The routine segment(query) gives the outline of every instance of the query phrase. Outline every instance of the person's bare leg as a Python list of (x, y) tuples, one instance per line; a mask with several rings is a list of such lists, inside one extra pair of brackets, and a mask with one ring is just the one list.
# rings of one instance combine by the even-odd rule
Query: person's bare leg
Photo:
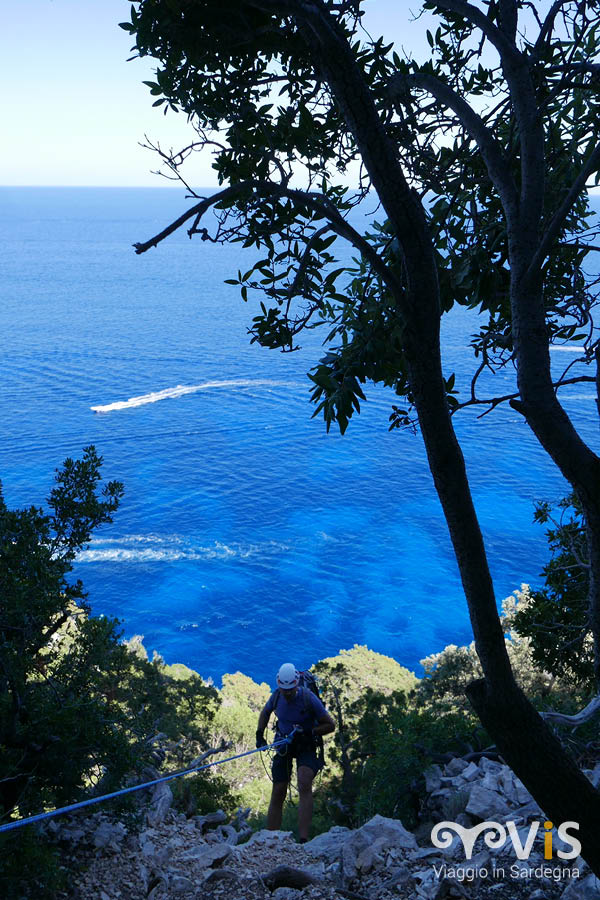
[(312, 784), (314, 777), (314, 772), (309, 766), (300, 766), (298, 769), (298, 784), (299, 800), (298, 819), (299, 839), (304, 842), (309, 838), (313, 809), (313, 803)]
[(271, 798), (268, 810), (267, 819), (267, 828), (270, 830), (279, 830), (281, 827), (283, 806), (287, 791), (287, 782), (278, 782), (273, 784)]

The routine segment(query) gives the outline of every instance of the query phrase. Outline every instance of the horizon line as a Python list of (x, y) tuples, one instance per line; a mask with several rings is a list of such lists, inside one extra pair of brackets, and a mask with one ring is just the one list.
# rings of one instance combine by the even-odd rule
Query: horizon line
[[(184, 185), (168, 184), (115, 184), (4, 184), (0, 183), (0, 189), (5, 188), (110, 188), (135, 189), (146, 188), (151, 189), (155, 188), (166, 189), (182, 188)], [(210, 189), (212, 188), (219, 189), (220, 185), (202, 185), (197, 189)]]
[[(134, 189), (136, 190), (145, 189), (151, 190), (158, 189), (174, 190), (176, 188), (185, 188), (180, 184), (165, 184), (164, 182), (153, 184), (41, 184), (4, 184), (0, 183), (0, 189), (38, 189), (42, 188), (47, 189), (51, 188), (60, 189)], [(224, 187), (221, 185), (200, 185), (194, 190), (218, 190)], [(587, 189), (587, 194), (600, 194), (600, 184)]]

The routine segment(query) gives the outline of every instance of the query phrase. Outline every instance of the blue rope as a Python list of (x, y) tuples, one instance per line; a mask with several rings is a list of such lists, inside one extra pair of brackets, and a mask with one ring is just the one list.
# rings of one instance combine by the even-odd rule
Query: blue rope
[(173, 773), (145, 783), (118, 790), (109, 794), (89, 799), (54, 810), (10, 822), (4, 825), (0, 825), (0, 833), (14, 829), (75, 810), (152, 786), (169, 781), (187, 774), (197, 772), (262, 751), (273, 749), (283, 744), (290, 744), (296, 730), (295, 728), (288, 736), (269, 745), (244, 752), (225, 759)]

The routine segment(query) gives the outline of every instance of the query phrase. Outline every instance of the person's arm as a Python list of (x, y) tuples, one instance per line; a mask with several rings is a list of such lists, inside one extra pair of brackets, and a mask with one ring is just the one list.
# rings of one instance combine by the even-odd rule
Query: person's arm
[(331, 733), (335, 731), (335, 723), (331, 716), (325, 711), (324, 714), (319, 717), (317, 721), (317, 725), (313, 727), (312, 732), (314, 736), (322, 736)]
[(272, 710), (270, 707), (270, 701), (267, 701), (267, 703), (260, 713), (257, 725), (256, 738), (256, 746), (259, 748), (266, 745), (266, 741), (264, 737), (264, 732), (268, 724)]
[(331, 733), (335, 730), (335, 722), (329, 714), (320, 699), (316, 695), (312, 694), (311, 698), (311, 702), (313, 709), (315, 719), (317, 723), (312, 729), (313, 736), (322, 736)]

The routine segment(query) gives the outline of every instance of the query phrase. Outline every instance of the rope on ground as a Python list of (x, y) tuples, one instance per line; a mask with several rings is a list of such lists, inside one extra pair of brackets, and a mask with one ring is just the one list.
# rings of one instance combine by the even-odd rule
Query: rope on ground
[(177, 772), (173, 773), (145, 783), (131, 786), (102, 796), (92, 798), (54, 810), (13, 821), (0, 826), (0, 834), (17, 828), (76, 810), (110, 799), (166, 782), (185, 775), (197, 772), (260, 752), (273, 749), (283, 744), (289, 744), (295, 733), (295, 728), (289, 735), (269, 745), (240, 753), (222, 760), (214, 761), (201, 766), (196, 766)]

